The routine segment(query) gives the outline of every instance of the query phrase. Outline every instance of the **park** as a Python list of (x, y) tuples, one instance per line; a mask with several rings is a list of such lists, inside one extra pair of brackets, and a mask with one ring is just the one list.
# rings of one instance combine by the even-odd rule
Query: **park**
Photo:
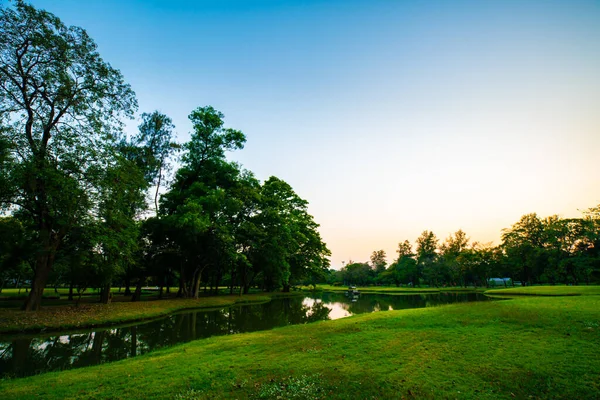
[(5, 399), (454, 399), (596, 399), (600, 397), (600, 194), (596, 182), (599, 117), (589, 104), (598, 104), (598, 59), (591, 57), (600, 37), (597, 6), (529, 3), (484, 7), (466, 0), (457, 6), (384, 2), (236, 2), (210, 3), (60, 2), (14, 0), (0, 5), (0, 398)]

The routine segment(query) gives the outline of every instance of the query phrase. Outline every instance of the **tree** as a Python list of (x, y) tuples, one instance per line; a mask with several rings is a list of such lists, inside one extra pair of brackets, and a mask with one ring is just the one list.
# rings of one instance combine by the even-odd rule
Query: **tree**
[(502, 247), (507, 257), (508, 264), (510, 268), (509, 276), (514, 280), (515, 276), (519, 277), (521, 281), (531, 284), (540, 274), (540, 269), (543, 269), (545, 262), (544, 237), (544, 226), (537, 214), (532, 213), (522, 216), (517, 223), (513, 224), (511, 228), (504, 229), (502, 235)]
[(467, 285), (465, 280), (467, 271), (466, 264), (462, 261), (466, 261), (465, 251), (466, 252), (469, 240), (464, 231), (459, 230), (452, 236), (451, 234), (440, 247), (440, 254), (445, 267), (445, 271), (453, 285), (460, 284)]
[(358, 285), (365, 286), (372, 283), (374, 279), (374, 270), (370, 267), (368, 263), (361, 263), (349, 261), (347, 265), (343, 269), (342, 267), (344, 282), (348, 285)]
[(429, 231), (423, 231), (421, 235), (417, 240), (416, 258), (419, 278), (422, 276), (428, 283), (430, 285), (438, 285), (442, 277), (439, 270), (437, 248), (437, 244), (438, 240), (433, 232)]
[(166, 246), (176, 250), (180, 258), (180, 295), (197, 297), (199, 288), (205, 271), (213, 270), (214, 284), (216, 288), (224, 267), (234, 259), (233, 230), (229, 223), (235, 202), (232, 188), (236, 185), (241, 172), (236, 164), (227, 162), (225, 152), (243, 148), (246, 136), (240, 131), (224, 127), (223, 115), (211, 106), (197, 108), (189, 116), (194, 128), (190, 141), (183, 146), (185, 151), (182, 158), (183, 165), (177, 172), (170, 189), (163, 197), (159, 215), (167, 226), (161, 231), (168, 235)]
[(24, 306), (24, 310), (38, 310), (42, 294), (58, 248), (78, 217), (89, 208), (100, 177), (98, 172), (110, 164), (114, 134), (121, 128), (121, 116), (131, 116), (137, 105), (133, 91), (123, 80), (121, 73), (102, 60), (92, 39), (80, 27), (67, 27), (56, 16), (17, 0), (12, 8), (1, 8), (0, 13), (0, 106), (2, 143), (9, 143), (10, 157), (2, 156), (6, 169), (2, 177), (12, 190), (2, 193), (2, 207), (21, 210), (33, 221), (39, 245), (32, 289)]
[[(140, 245), (139, 232), (140, 225), (136, 219), (141, 211), (146, 208), (144, 196), (147, 185), (143, 172), (135, 163), (120, 156), (119, 161), (105, 172), (105, 183), (101, 189), (96, 228), (97, 240), (97, 252), (100, 260), (98, 277), (102, 280), (98, 283), (103, 287), (102, 302), (106, 303), (110, 302), (110, 290), (111, 284), (116, 275), (126, 269), (128, 265), (135, 263), (135, 257)], [(138, 277), (137, 295), (140, 296), (142, 278)]]
[(372, 268), (375, 270), (378, 275), (385, 271), (387, 264), (386, 258), (386, 254), (384, 250), (379, 250), (373, 252), (370, 258)]
[(397, 249), (398, 257), (396, 261), (390, 265), (390, 267), (383, 274), (385, 279), (388, 279), (398, 286), (402, 283), (407, 284), (418, 284), (418, 273), (417, 264), (412, 251), (412, 245), (407, 239), (403, 242), (400, 242)]
[(263, 184), (261, 211), (259, 219), (264, 233), (258, 247), (267, 288), (271, 290), (279, 285), (283, 286), (283, 291), (289, 291), (291, 284), (300, 280), (312, 273), (318, 274), (324, 272), (330, 264), (326, 257), (331, 254), (318, 233), (318, 225), (307, 211), (308, 202), (299, 197), (288, 183), (275, 177), (271, 177)]
[(174, 126), (171, 119), (167, 116), (157, 111), (150, 113), (143, 113), (141, 117), (142, 121), (138, 127), (139, 133), (134, 137), (132, 142), (133, 148), (142, 150), (134, 156), (140, 167), (145, 173), (145, 177), (148, 182), (155, 185), (154, 200), (155, 212), (158, 216), (158, 197), (160, 188), (164, 181), (164, 173), (168, 165), (168, 161), (179, 148), (179, 145), (174, 142), (174, 137), (173, 132)]

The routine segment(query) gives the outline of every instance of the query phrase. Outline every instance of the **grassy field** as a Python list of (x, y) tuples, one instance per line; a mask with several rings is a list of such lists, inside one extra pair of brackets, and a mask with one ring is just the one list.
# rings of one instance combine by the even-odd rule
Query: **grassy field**
[(99, 366), (0, 382), (2, 399), (123, 398), (201, 399), (206, 398), (298, 398), (425, 399), (450, 398), (473, 399), (526, 399), (531, 398), (596, 399), (600, 397), (600, 361), (597, 350), (600, 345), (600, 296), (583, 296), (573, 297), (522, 297), (503, 301), (453, 304), (447, 306), (366, 314), (339, 320), (292, 326), (261, 332), (212, 338), (188, 343), (132, 359)]
[[(4, 288), (0, 294), (0, 298), (13, 298), (17, 297), (25, 299), (28, 295), (24, 287), (20, 289), (12, 288)], [(63, 297), (67, 297), (69, 292), (69, 288), (59, 288), (56, 290), (53, 288), (45, 288), (44, 291), (43, 296), (47, 298)], [(89, 289), (82, 293), (82, 298), (93, 296), (100, 297), (100, 291), (96, 289)], [(123, 295), (125, 290), (124, 288), (113, 287), (110, 292), (114, 295)], [(152, 291), (142, 290), (142, 294), (149, 295), (147, 294), (157, 295), (159, 291)], [(173, 294), (177, 292), (178, 288), (170, 288)], [(73, 293), (74, 298), (78, 297), (76, 290)], [(136, 288), (131, 288), (132, 293)]]
[[(478, 288), (471, 287), (467, 288), (457, 287), (433, 288), (425, 287), (421, 288), (385, 286), (368, 286), (364, 287), (356, 287), (362, 293), (398, 294), (430, 293), (449, 292), (465, 292), (484, 291), (487, 289), (482, 287)], [(316, 290), (319, 291), (340, 292), (344, 292), (348, 290), (348, 286), (337, 286), (322, 284), (318, 284)], [(313, 286), (303, 286), (301, 289), (310, 291), (313, 290)]]
[(517, 295), (521, 296), (523, 295), (546, 296), (568, 296), (591, 295), (600, 295), (600, 286), (567, 286), (561, 285), (559, 286), (538, 286), (520, 287), (500, 289), (492, 289), (485, 292), (485, 294), (494, 295)]
[(196, 299), (174, 299), (151, 301), (129, 302), (114, 302), (108, 305), (96, 303), (86, 303), (76, 307), (72, 305), (66, 305), (47, 307), (43, 307), (40, 311), (27, 313), (15, 308), (0, 308), (0, 333), (9, 333), (46, 330), (55, 330), (69, 328), (78, 328), (117, 324), (159, 317), (181, 310), (197, 308), (222, 308), (233, 304), (266, 302), (278, 294), (252, 294), (241, 296), (234, 295), (203, 297)]

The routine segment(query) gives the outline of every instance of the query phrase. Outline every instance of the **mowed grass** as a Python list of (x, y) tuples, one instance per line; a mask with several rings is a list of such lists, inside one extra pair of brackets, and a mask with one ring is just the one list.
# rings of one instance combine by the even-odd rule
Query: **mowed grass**
[[(28, 297), (29, 293), (23, 288), (19, 289), (15, 288), (4, 288), (0, 294), (0, 298), (20, 298), (24, 299)], [(68, 297), (69, 292), (69, 288), (59, 288), (55, 290), (54, 288), (45, 288), (43, 294), (45, 298), (63, 297), (64, 298)], [(82, 293), (82, 298), (91, 297), (100, 297), (100, 290), (96, 289), (88, 289)], [(124, 295), (125, 288), (112, 287), (110, 292), (114, 295)], [(159, 291), (152, 291), (142, 290), (142, 295), (152, 295), (157, 296)], [(79, 296), (75, 290), (73, 292), (73, 296), (76, 300)], [(171, 288), (172, 293), (176, 293), (179, 288)], [(135, 288), (131, 288), (132, 294)]]
[(91, 327), (116, 324), (159, 317), (178, 311), (197, 308), (222, 308), (235, 304), (268, 302), (273, 295), (251, 294), (242, 296), (232, 295), (222, 296), (202, 297), (198, 299), (175, 299), (132, 302), (114, 302), (110, 304), (90, 303), (84, 303), (77, 306), (67, 305), (44, 307), (38, 312), (26, 312), (13, 308), (0, 309), (0, 333), (29, 332), (33, 331)]
[(422, 399), (526, 399), (531, 398), (594, 399), (600, 397), (600, 358), (597, 350), (600, 345), (600, 296), (554, 297), (535, 297), (531, 296), (502, 301), (451, 304), (447, 306), (365, 314), (344, 319), (292, 326), (261, 332), (212, 338), (188, 343), (132, 359), (99, 366), (0, 382), (0, 393), (3, 399), (146, 398), (184, 399), (225, 398), (385, 399), (389, 398)]
[(485, 292), (485, 294), (494, 295), (523, 295), (546, 296), (568, 296), (591, 295), (600, 295), (600, 286), (595, 285), (591, 286), (574, 286), (559, 285), (555, 286), (533, 286), (498, 289), (492, 289)]
[[(483, 291), (487, 288), (482, 287), (478, 288), (471, 287), (467, 288), (459, 287), (444, 287), (438, 288), (422, 287), (424, 288), (416, 287), (406, 287), (384, 286), (367, 286), (363, 287), (356, 287), (362, 293), (399, 294), (433, 293), (446, 292), (466, 292)], [(318, 285), (316, 290), (334, 292), (346, 292), (349, 288), (346, 286), (337, 286), (322, 284)], [(312, 291), (312, 286), (303, 286), (302, 289)]]

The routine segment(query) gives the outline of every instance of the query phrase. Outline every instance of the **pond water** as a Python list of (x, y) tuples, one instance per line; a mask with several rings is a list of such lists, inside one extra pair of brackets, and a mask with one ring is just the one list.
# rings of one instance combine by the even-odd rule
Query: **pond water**
[(218, 335), (225, 335), (271, 329), (275, 327), (341, 318), (357, 314), (411, 308), (421, 308), (451, 303), (488, 300), (484, 295), (473, 293), (444, 293), (409, 295), (395, 295), (361, 294), (357, 299), (334, 293), (276, 299), (264, 304), (236, 306), (214, 311), (186, 311), (155, 320), (108, 328), (28, 335), (0, 335), (0, 378), (19, 377), (53, 371), (81, 367), (133, 357), (176, 344)]

